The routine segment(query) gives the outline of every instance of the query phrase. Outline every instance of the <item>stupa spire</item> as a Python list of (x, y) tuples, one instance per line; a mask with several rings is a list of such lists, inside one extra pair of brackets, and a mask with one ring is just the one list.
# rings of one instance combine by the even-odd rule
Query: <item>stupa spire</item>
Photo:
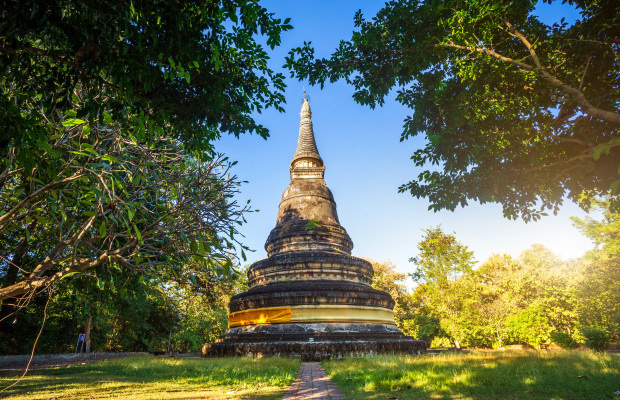
[(291, 162), (290, 168), (291, 172), (291, 179), (323, 179), (325, 167), (317, 149), (311, 117), (312, 113), (310, 107), (308, 99), (304, 90), (304, 101), (301, 108), (299, 134), (297, 148), (294, 156)]

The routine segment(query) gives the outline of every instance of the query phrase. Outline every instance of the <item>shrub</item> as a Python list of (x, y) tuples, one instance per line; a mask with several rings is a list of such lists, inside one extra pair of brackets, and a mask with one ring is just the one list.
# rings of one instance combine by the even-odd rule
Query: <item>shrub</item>
[(585, 339), (585, 344), (590, 348), (597, 351), (602, 351), (608, 348), (610, 340), (609, 334), (604, 330), (600, 328), (596, 327), (590, 327), (582, 330), (582, 334)]
[(565, 349), (573, 349), (578, 347), (577, 342), (568, 334), (564, 332), (552, 332), (550, 336), (551, 336), (551, 341), (556, 344)]
[(518, 343), (531, 345), (539, 348), (540, 345), (549, 343), (550, 339), (550, 334), (553, 330), (548, 318), (542, 308), (534, 305), (531, 305), (519, 312), (519, 313), (508, 318), (506, 325), (511, 332), (512, 340)]

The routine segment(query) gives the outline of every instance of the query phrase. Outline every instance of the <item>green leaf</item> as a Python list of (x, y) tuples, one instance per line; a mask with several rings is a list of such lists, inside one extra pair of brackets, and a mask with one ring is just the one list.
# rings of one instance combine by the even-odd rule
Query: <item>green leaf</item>
[(90, 155), (86, 153), (77, 151), (69, 151), (69, 153), (76, 154), (76, 155), (80, 155), (88, 157), (90, 157)]
[(97, 286), (100, 290), (104, 290), (104, 283), (101, 279), (97, 278)]
[(138, 240), (139, 244), (143, 244), (143, 239), (141, 235), (140, 231), (136, 225), (134, 224), (133, 226), (136, 236)]
[(62, 122), (62, 125), (66, 127), (71, 127), (82, 124), (86, 123), (87, 122), (81, 119), (71, 118)]
[(112, 163), (121, 163), (118, 159), (110, 155), (106, 155), (101, 158), (104, 161), (108, 161)]
[(41, 143), (42, 148), (53, 158), (56, 159), (59, 157), (59, 153), (53, 149), (49, 143), (47, 141), (43, 140)]
[(105, 220), (103, 220), (100, 225), (99, 228), (99, 232), (101, 237), (105, 237), (106, 233), (106, 225)]
[(81, 273), (82, 272), (77, 271), (73, 271), (71, 272), (70, 272), (62, 276), (59, 280), (62, 280), (68, 277)]

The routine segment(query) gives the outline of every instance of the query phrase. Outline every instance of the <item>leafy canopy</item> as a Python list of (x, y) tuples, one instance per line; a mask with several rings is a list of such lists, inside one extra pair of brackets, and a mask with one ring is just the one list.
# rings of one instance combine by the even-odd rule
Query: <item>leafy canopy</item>
[(251, 0), (207, 2), (193, 1), (140, 2), (114, 1), (95, 2), (59, 0), (28, 3), (5, 1), (0, 9), (0, 210), (0, 280), (0, 300), (14, 298), (18, 308), (21, 300), (66, 277), (92, 273), (102, 266), (154, 276), (164, 281), (195, 281), (208, 270), (223, 276), (230, 275), (237, 241), (237, 229), (249, 207), (233, 200), (240, 184), (229, 168), (234, 165), (212, 151), (211, 142), (225, 131), (236, 135), (253, 131), (266, 138), (268, 131), (253, 120), (252, 113), (269, 106), (282, 110), (284, 77), (268, 68), (268, 56), (260, 39), (262, 35), (271, 49), (280, 44), (280, 34), (292, 27)]
[(430, 199), (432, 210), (453, 209), (470, 201), (501, 203), (506, 217), (535, 220), (546, 214), (545, 210), (556, 212), (566, 196), (586, 209), (594, 196), (612, 193), (612, 208), (620, 209), (620, 101), (620, 42), (620, 2), (613, 0), (595, 1), (567, 0), (582, 13), (580, 20), (570, 27), (565, 21), (551, 26), (545, 24), (534, 14), (535, 0), (500, 1), (460, 0), (390, 0), (371, 20), (365, 19), (360, 10), (355, 16), (355, 30), (349, 40), (342, 42), (329, 59), (316, 59), (310, 43), (292, 50), (286, 61), (292, 75), (316, 85), (343, 79), (355, 88), (354, 100), (372, 107), (383, 104), (387, 95), (394, 89), (397, 101), (414, 110), (405, 120), (401, 140), (425, 134), (427, 144), (410, 157), (416, 166), (426, 168), (414, 180), (401, 186), (399, 191)]
[(426, 229), (424, 238), (418, 245), (418, 256), (412, 258), (408, 261), (415, 263), (416, 269), (411, 275), (415, 281), (422, 281), (432, 283), (440, 286), (455, 281), (458, 277), (471, 272), (475, 264), (473, 252), (469, 250), (467, 246), (459, 242), (454, 233), (450, 234), (444, 233), (440, 227)]
[[(47, 136), (43, 115), (56, 120), (55, 110), (73, 109), (75, 88), (81, 88), (83, 99), (77, 112), (77, 118), (98, 119), (105, 110), (115, 122), (141, 126), (145, 137), (152, 138), (159, 134), (182, 140), (188, 148), (204, 149), (223, 132), (238, 134), (253, 131), (266, 138), (268, 134), (266, 128), (256, 123), (250, 114), (269, 106), (281, 110), (284, 85), (283, 76), (267, 67), (268, 55), (256, 38), (265, 35), (267, 45), (272, 48), (280, 44), (280, 34), (291, 28), (288, 20), (282, 21), (255, 2), (248, 0), (205, 2), (176, 0), (152, 2), (112, 0), (102, 2), (52, 0), (25, 3), (17, 1), (4, 2), (0, 12), (0, 124), (3, 136), (0, 140), (0, 150), (10, 144), (16, 147), (16, 157), (28, 160)], [(27, 111), (23, 105), (27, 103), (33, 105)], [(142, 118), (131, 121), (136, 114)]]
[[(102, 121), (92, 126), (77, 118), (67, 117), (49, 138), (49, 148), (41, 152), (37, 169), (7, 168), (0, 176), (0, 229), (3, 257), (0, 263), (0, 300), (44, 290), (49, 285), (67, 277), (87, 272), (103, 264), (112, 269), (120, 267), (172, 281), (194, 279), (204, 268), (230, 272), (235, 255), (237, 230), (250, 206), (237, 204), (234, 198), (240, 184), (228, 169), (233, 165), (221, 156), (202, 162), (175, 140), (163, 137), (153, 141), (151, 145), (138, 141), (131, 133), (124, 132), (119, 125)], [(9, 157), (15, 156), (11, 147)], [(193, 260), (203, 261), (199, 263), (189, 263)]]

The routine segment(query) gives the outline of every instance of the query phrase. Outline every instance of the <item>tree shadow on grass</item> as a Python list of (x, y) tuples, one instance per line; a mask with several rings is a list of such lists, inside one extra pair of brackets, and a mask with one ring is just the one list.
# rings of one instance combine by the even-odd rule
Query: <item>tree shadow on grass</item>
[(373, 357), (356, 360), (333, 361), (325, 364), (327, 370), (334, 381), (349, 399), (434, 399), (438, 398), (485, 399), (597, 399), (614, 398), (613, 393), (620, 389), (620, 355), (565, 351), (561, 352), (498, 352), (476, 352), (469, 355), (429, 356), (416, 357), (406, 356), (395, 356)]
[[(208, 398), (219, 399), (273, 399), (281, 397), (289, 383), (293, 380), (300, 365), (296, 360), (274, 359), (257, 360), (245, 358), (190, 360), (158, 359), (143, 357), (44, 370), (34, 371), (16, 386), (2, 394), (18, 398), (40, 398), (87, 399), (107, 398), (164, 399)], [(0, 377), (0, 387), (9, 386), (19, 375)]]

